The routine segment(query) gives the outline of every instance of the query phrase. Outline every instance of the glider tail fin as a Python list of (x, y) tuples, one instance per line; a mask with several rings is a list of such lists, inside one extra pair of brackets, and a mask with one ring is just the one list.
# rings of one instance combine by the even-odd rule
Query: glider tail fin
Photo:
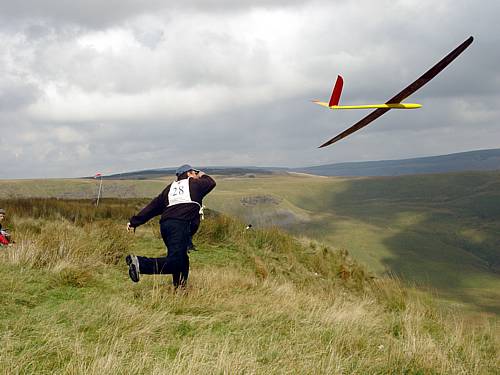
[(338, 75), (332, 94), (328, 105), (331, 107), (333, 106), (337, 106), (339, 103), (342, 90), (343, 86), (343, 78), (339, 75)]

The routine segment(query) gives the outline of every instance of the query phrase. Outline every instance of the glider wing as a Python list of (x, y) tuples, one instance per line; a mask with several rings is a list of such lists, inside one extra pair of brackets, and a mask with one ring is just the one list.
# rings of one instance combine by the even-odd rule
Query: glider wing
[[(465, 41), (452, 51), (415, 81), (385, 103), (388, 104), (399, 103), (419, 89), (432, 79), (438, 74), (464, 51), (473, 41), (473, 37), (471, 36)], [(374, 111), (340, 134), (321, 145), (319, 148), (325, 147), (342, 139), (362, 128), (388, 111), (391, 108), (379, 108)]]
[(389, 108), (379, 108), (372, 112), (354, 125), (318, 147), (321, 148), (327, 146), (336, 142), (344, 138), (367, 125), (391, 109)]

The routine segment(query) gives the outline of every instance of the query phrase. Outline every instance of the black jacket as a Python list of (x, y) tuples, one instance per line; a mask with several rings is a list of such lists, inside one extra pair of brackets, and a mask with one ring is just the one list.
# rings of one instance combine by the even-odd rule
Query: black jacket
[(178, 219), (192, 222), (194, 223), (199, 222), (199, 211), (202, 204), (202, 199), (216, 186), (216, 182), (208, 175), (204, 175), (198, 179), (189, 178), (189, 187), (191, 200), (198, 203), (184, 203), (178, 204), (168, 207), (169, 203), (168, 196), (170, 189), (171, 183), (155, 198), (136, 215), (132, 216), (129, 221), (131, 226), (135, 228), (145, 223), (155, 216), (161, 215), (160, 222), (169, 219)]

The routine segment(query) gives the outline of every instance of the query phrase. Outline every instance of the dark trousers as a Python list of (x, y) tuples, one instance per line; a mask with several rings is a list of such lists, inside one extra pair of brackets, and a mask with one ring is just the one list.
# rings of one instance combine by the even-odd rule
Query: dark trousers
[(172, 274), (173, 285), (176, 287), (185, 285), (187, 281), (189, 272), (189, 259), (187, 250), (191, 234), (190, 225), (189, 221), (174, 219), (168, 219), (160, 223), (161, 234), (167, 249), (167, 257), (151, 258), (138, 256), (139, 266), (139, 270), (141, 274)]

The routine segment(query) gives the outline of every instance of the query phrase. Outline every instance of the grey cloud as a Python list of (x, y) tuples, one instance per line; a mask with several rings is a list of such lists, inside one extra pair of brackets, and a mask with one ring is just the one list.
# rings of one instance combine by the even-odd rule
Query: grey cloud
[(146, 30), (135, 30), (135, 36), (138, 41), (145, 46), (151, 49), (156, 49), (164, 39), (165, 35), (164, 31), (156, 29), (151, 30), (150, 29)]
[(158, 0), (139, 1), (131, 0), (115, 0), (101, 1), (97, 0), (73, 1), (43, 0), (32, 1), (30, 0), (20, 0), (15, 2), (9, 1), (0, 1), (0, 13), (5, 20), (13, 19), (20, 20), (24, 19), (37, 21), (42, 20), (47, 20), (53, 24), (58, 25), (63, 24), (77, 24), (92, 28), (102, 28), (112, 25), (117, 22), (122, 22), (131, 17), (135, 17), (144, 13), (158, 11), (166, 6), (165, 2)]
[(0, 81), (0, 111), (16, 111), (33, 103), (40, 97), (41, 93), (39, 89), (35, 85), (18, 82), (4, 82)]
[(266, 8), (289, 7), (304, 4), (304, 1), (296, 0), (249, 0), (245, 1), (211, 0), (189, 0), (178, 2), (167, 2), (159, 0), (146, 0), (142, 1), (132, 0), (109, 0), (105, 1), (95, 0), (75, 0), (71, 1), (49, 0), (26, 0), (10, 1), (2, 0), (0, 4), (0, 18), (9, 23), (21, 20), (37, 21), (45, 20), (54, 25), (61, 26), (71, 24), (93, 29), (101, 29), (118, 24), (145, 14), (152, 14), (187, 11), (212, 13), (241, 11), (260, 7)]
[[(499, 147), (499, 71), (497, 67), (500, 30), (495, 19), (499, 6), (496, 2), (483, 2), (481, 7), (447, 1), (439, 3), (422, 1), (419, 7), (409, 7), (403, 2), (303, 2), (228, 2), (222, 1), (203, 2), (189, 1), (165, 10), (164, 2), (120, 2), (122, 8), (115, 14), (109, 11), (118, 3), (76, 2), (74, 6), (46, 1), (23, 8), (26, 2), (0, 5), (2, 16), (20, 16), (19, 23), (1, 24), (0, 33), (4, 45), (0, 62), (11, 61), (0, 84), (0, 127), (10, 135), (0, 141), (3, 166), (0, 177), (70, 177), (89, 175), (98, 170), (106, 173), (176, 165), (187, 161), (197, 165), (270, 165), (303, 166), (345, 161), (391, 159)], [(475, 43), (440, 75), (406, 101), (423, 103), (422, 110), (390, 112), (359, 132), (324, 150), (316, 147), (348, 127), (367, 113), (363, 111), (332, 112), (308, 102), (312, 99), (328, 99), (337, 73), (345, 76), (343, 103), (383, 102), (414, 80), (469, 35), (475, 35)]]

